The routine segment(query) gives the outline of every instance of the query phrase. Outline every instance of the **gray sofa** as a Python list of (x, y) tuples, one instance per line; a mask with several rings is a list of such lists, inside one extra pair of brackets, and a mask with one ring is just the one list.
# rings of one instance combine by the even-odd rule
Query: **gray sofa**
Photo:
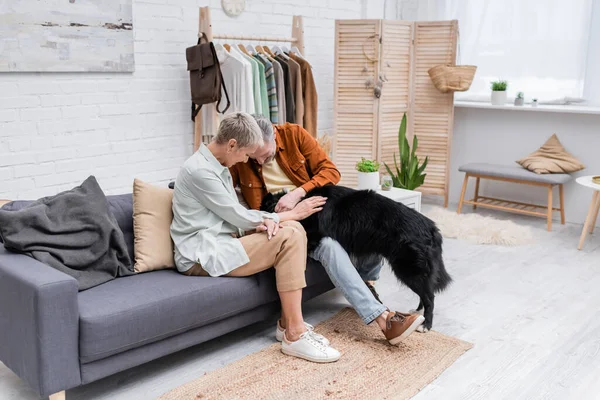
[[(30, 257), (9, 252), (0, 243), (0, 360), (43, 397), (92, 382), (127, 369), (198, 344), (264, 319), (273, 317), (279, 306), (272, 269), (248, 278), (226, 278), (186, 277), (172, 270), (157, 271), (119, 278), (79, 293), (75, 279)], [(111, 209), (128, 243), (129, 252), (133, 258), (132, 195), (108, 196)], [(334, 288), (321, 265), (310, 260), (307, 267), (307, 287), (304, 291), (303, 300), (307, 300)], [(21, 208), (27, 202), (13, 202), (12, 207)]]

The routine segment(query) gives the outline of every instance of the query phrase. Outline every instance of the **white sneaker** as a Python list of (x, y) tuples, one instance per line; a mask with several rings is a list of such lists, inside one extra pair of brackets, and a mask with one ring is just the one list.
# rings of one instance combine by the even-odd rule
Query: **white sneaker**
[(296, 342), (288, 342), (284, 332), (281, 351), (285, 354), (318, 363), (328, 363), (337, 361), (341, 355), (337, 350), (329, 346), (326, 346), (322, 341), (315, 339), (313, 331), (305, 331)]
[[(322, 341), (326, 346), (329, 346), (330, 344), (329, 340), (323, 336), (315, 332), (314, 333), (314, 328), (312, 325), (305, 322), (305, 327), (306, 325), (307, 330), (313, 332), (313, 336), (318, 340)], [(280, 322), (278, 319), (277, 324), (275, 337), (279, 342), (283, 341), (284, 332), (285, 330), (281, 327)]]

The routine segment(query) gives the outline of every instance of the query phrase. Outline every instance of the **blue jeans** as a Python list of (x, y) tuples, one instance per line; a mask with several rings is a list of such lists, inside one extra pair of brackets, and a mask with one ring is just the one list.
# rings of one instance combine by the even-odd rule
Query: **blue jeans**
[(346, 251), (338, 242), (328, 237), (322, 239), (319, 245), (309, 256), (322, 264), (334, 285), (341, 291), (346, 299), (354, 308), (363, 321), (368, 324), (373, 321), (388, 308), (378, 302), (365, 283), (368, 280), (377, 280), (382, 266), (382, 261), (377, 258), (362, 259), (360, 265), (355, 265)]

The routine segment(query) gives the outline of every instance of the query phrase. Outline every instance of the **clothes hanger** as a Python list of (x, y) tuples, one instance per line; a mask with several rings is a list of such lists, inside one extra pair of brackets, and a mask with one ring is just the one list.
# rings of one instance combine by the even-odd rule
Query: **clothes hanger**
[(290, 60), (290, 58), (286, 53), (282, 52), (281, 51), (278, 55), (281, 57), (282, 57), (286, 60)]
[[(275, 54), (275, 55), (280, 54), (283, 52), (281, 48), (278, 46), (276, 45), (271, 48), (271, 49)], [(274, 54), (273, 56), (274, 58)]]
[(245, 48), (243, 44), (238, 44), (238, 49), (243, 53), (249, 56), (251, 56), (246, 47)]
[(226, 49), (228, 45), (229, 47), (229, 52), (231, 56), (241, 61), (243, 61), (247, 56), (238, 48), (234, 46), (230, 46), (229, 44), (225, 44), (226, 45), (224, 45)]
[(230, 56), (228, 52), (223, 45), (219, 43), (215, 43), (214, 46), (217, 53), (217, 56), (223, 58), (221, 61), (225, 60), (227, 56)]
[(267, 55), (268, 55), (272, 58), (276, 57), (275, 56), (271, 50), (268, 46), (263, 46), (263, 49)]
[(242, 51), (239, 47), (233, 46), (231, 46), (231, 52), (235, 54), (244, 55), (246, 55), (246, 53), (242, 52)]
[(231, 52), (231, 46), (227, 43), (222, 46), (229, 52)]
[(257, 52), (261, 54), (264, 54), (265, 52), (262, 46), (260, 45), (258, 45), (255, 47)]
[(291, 50), (291, 52), (292, 52), (296, 55), (303, 59), (304, 59), (304, 57), (300, 52), (296, 46), (293, 46)]

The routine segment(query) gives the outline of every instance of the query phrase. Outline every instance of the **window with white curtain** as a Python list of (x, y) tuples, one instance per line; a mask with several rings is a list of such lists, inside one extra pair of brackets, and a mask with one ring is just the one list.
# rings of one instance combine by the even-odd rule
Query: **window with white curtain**
[(456, 93), (456, 100), (488, 100), (490, 95), (490, 85), (493, 80), (508, 80), (508, 96), (510, 100), (519, 92), (524, 92), (527, 101), (537, 97), (540, 103), (580, 99), (583, 95), (585, 71), (592, 6), (592, 0), (423, 0), (419, 4), (419, 20), (440, 20), (457, 19), (459, 23), (459, 50), (457, 64), (477, 65), (478, 69), (469, 92)]

